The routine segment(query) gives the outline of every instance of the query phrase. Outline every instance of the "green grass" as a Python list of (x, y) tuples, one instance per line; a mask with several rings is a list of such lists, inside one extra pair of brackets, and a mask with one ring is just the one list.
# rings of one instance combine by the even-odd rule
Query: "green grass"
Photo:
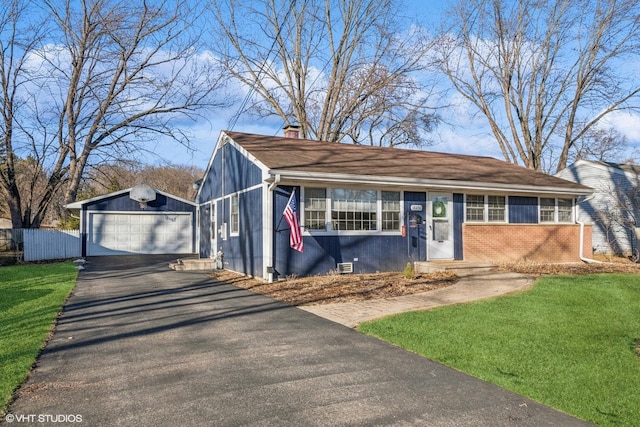
[(0, 267), (0, 414), (4, 413), (8, 404), (11, 400), (13, 391), (25, 380), (52, 328), (56, 317), (75, 284), (77, 272), (72, 263), (57, 263), (51, 264), (12, 266)]
[(530, 291), (491, 300), (421, 312), (412, 312), (361, 325), (359, 330), (380, 338), (578, 417), (603, 426), (637, 426), (640, 422), (640, 276), (601, 274), (585, 276), (557, 276), (540, 279)]

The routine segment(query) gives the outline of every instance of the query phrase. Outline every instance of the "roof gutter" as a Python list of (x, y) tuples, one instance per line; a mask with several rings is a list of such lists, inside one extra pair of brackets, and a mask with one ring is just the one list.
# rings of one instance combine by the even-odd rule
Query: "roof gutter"
[(510, 190), (520, 192), (532, 193), (565, 194), (579, 196), (593, 193), (594, 189), (588, 188), (581, 189), (562, 187), (554, 187), (511, 184), (481, 183), (466, 181), (441, 180), (398, 177), (387, 177), (364, 175), (340, 174), (331, 174), (316, 172), (295, 172), (276, 170), (270, 170), (269, 174), (274, 175), (282, 180), (289, 180), (330, 183), (347, 183), (371, 185), (415, 187), (435, 187), (441, 189), (480, 190)]
[(270, 184), (268, 188), (269, 191), (273, 191), (278, 184), (280, 183), (281, 179), (281, 175), (279, 174), (275, 174), (275, 178), (273, 180)]

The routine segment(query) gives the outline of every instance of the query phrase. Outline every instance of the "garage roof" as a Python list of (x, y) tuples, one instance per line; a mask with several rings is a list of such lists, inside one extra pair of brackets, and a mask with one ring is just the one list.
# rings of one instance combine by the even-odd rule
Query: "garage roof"
[[(133, 187), (127, 189), (118, 191), (95, 197), (71, 203), (64, 205), (66, 209), (81, 209), (85, 205), (94, 203), (102, 200), (112, 198), (124, 194), (129, 193)], [(197, 204), (195, 203), (156, 189), (154, 189), (157, 193), (176, 200), (189, 204), (193, 206), (197, 206)]]

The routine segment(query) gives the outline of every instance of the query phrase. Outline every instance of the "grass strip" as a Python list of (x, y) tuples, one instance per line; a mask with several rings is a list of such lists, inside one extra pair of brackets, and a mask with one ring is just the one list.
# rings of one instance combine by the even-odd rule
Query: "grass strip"
[(540, 279), (530, 291), (476, 303), (403, 314), (360, 325), (360, 330), (437, 361), (601, 426), (637, 426), (640, 419), (640, 304), (640, 276), (627, 274), (597, 274), (584, 276), (553, 276)]
[(15, 390), (25, 381), (41, 349), (45, 343), (65, 300), (69, 295), (75, 284), (77, 271), (71, 263), (23, 265), (0, 267), (0, 415), (4, 414)]

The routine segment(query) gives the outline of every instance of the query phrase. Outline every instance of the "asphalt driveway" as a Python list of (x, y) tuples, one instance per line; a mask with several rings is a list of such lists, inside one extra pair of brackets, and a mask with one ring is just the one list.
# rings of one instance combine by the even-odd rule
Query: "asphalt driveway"
[(333, 425), (518, 426), (578, 426), (587, 424), (527, 399), (309, 313), (215, 280), (201, 273), (176, 272), (167, 269), (167, 262), (175, 257), (90, 257), (64, 310), (55, 333), (9, 412), (15, 417), (30, 415), (58, 416), (55, 425), (120, 426), (234, 426)]

